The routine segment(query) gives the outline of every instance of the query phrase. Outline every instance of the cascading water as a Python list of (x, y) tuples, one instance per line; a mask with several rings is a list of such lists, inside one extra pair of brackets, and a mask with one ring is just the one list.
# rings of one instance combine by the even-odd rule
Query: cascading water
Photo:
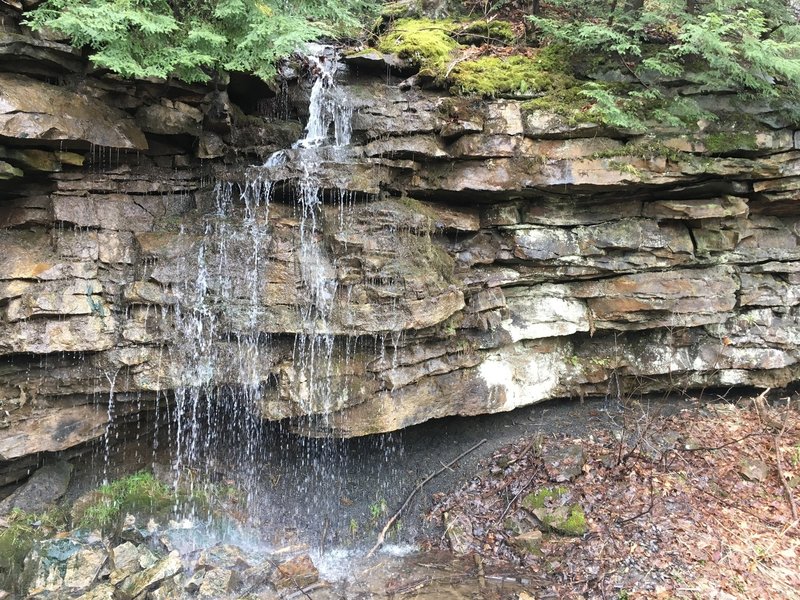
[[(195, 248), (196, 261), (182, 265), (187, 277), (174, 311), (176, 337), (174, 364), (189, 365), (188, 370), (173, 375), (180, 382), (172, 415), (177, 443), (172, 466), (176, 486), (185, 488), (216, 479), (232, 483), (247, 491), (244, 521), (276, 544), (292, 541), (296, 529), (312, 530), (321, 547), (352, 529), (353, 515), (342, 508), (365, 491), (356, 489), (360, 481), (350, 467), (354, 453), (370, 453), (369, 470), (386, 472), (379, 478), (385, 486), (396, 485), (390, 465), (394, 446), (390, 435), (345, 446), (341, 441), (323, 436), (330, 413), (340, 407), (346, 385), (333, 386), (335, 354), (347, 365), (358, 348), (374, 344), (373, 355), (383, 355), (383, 341), (343, 335), (336, 312), (347, 308), (337, 283), (336, 266), (324, 243), (325, 205), (328, 196), (341, 203), (338, 226), (343, 225), (352, 196), (344, 190), (325, 190), (315, 174), (324, 159), (345, 159), (351, 135), (352, 110), (335, 80), (338, 63), (330, 49), (321, 49), (319, 56), (309, 58), (314, 79), (309, 101), (309, 118), (304, 136), (289, 149), (276, 152), (261, 166), (250, 169), (244, 183), (220, 182), (214, 189), (212, 208), (201, 227), (202, 235), (184, 234), (185, 244)], [(262, 305), (265, 283), (281, 277), (283, 265), (274, 256), (291, 255), (297, 289), (293, 340), (271, 321), (278, 318)], [(294, 249), (282, 250), (268, 219), (281, 172), (289, 165), (299, 174), (289, 188), (281, 187), (281, 200), (291, 199), (296, 228)], [(283, 386), (289, 388), (296, 405), (287, 410), (294, 430), (314, 432), (315, 437), (298, 436), (263, 424), (259, 409), (267, 400), (265, 392)], [(367, 491), (377, 503), (386, 494), (378, 488)], [(278, 365), (279, 355), (291, 356), (290, 365)], [(292, 479), (281, 475), (293, 470)], [(303, 497), (303, 502), (286, 501)]]

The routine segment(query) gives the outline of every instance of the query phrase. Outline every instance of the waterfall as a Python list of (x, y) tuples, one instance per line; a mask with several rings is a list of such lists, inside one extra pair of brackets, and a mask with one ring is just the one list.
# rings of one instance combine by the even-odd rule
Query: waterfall
[[(196, 248), (182, 269), (189, 275), (174, 310), (176, 363), (187, 368), (173, 377), (179, 379), (173, 416), (178, 441), (172, 468), (177, 485), (193, 485), (199, 480), (232, 479), (248, 492), (248, 524), (280, 530), (280, 523), (312, 522), (323, 528), (346, 528), (348, 523), (321, 523), (322, 515), (342, 514), (339, 499), (347, 494), (349, 459), (336, 439), (291, 437), (262, 423), (260, 408), (275, 395), (287, 394), (293, 402), (278, 402), (295, 420), (291, 428), (316, 434), (327, 429), (327, 417), (342, 404), (334, 380), (342, 374), (335, 372), (335, 352), (343, 353), (345, 365), (359, 346), (358, 338), (345, 336), (337, 350), (337, 311), (346, 305), (337, 286), (336, 265), (324, 242), (326, 192), (316, 174), (323, 159), (345, 155), (350, 140), (352, 110), (342, 89), (336, 85), (337, 56), (329, 49), (317, 47), (318, 55), (308, 57), (314, 79), (310, 94), (309, 117), (304, 136), (287, 149), (274, 153), (262, 165), (249, 169), (244, 183), (218, 182), (214, 188), (212, 210), (205, 215), (197, 239), (184, 231), (185, 245)], [(270, 323), (276, 317), (262, 301), (271, 281), (285, 276), (273, 246), (281, 243), (268, 218), (271, 210), (287, 211), (286, 205), (271, 208), (279, 181), (283, 184), (288, 166), (296, 173), (288, 191), (281, 186), (281, 200), (291, 199), (292, 217), (296, 223), (293, 247), (276, 253), (292, 256), (297, 310), (290, 318), (294, 339), (284, 323)], [(291, 462), (295, 471), (294, 491), (306, 499), (289, 510), (280, 496), (284, 483), (274, 480), (273, 467)], [(342, 204), (337, 225), (342, 226), (345, 208), (353, 201), (348, 192), (334, 190), (332, 196)], [(377, 469), (389, 459), (384, 438), (376, 442), (384, 461), (374, 460)], [(290, 364), (278, 364), (286, 356), (291, 357)]]

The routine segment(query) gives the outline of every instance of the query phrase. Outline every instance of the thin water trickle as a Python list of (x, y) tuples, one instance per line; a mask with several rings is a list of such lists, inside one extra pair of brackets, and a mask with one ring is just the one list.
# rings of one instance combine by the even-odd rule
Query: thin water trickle
[[(347, 401), (347, 385), (340, 383), (355, 361), (369, 355), (371, 342), (341, 328), (341, 323), (354, 322), (340, 314), (348, 309), (347, 293), (338, 286), (336, 262), (325, 242), (324, 227), (346, 227), (355, 196), (347, 190), (325, 190), (317, 175), (324, 159), (344, 157), (351, 138), (352, 109), (343, 90), (335, 83), (338, 64), (334, 50), (318, 46), (309, 58), (314, 79), (310, 94), (309, 119), (303, 138), (270, 156), (263, 165), (250, 169), (244, 182), (219, 182), (214, 185), (213, 200), (196, 231), (181, 229), (180, 243), (195, 250), (180, 268), (186, 277), (171, 315), (175, 339), (165, 363), (182, 365), (183, 372), (169, 374), (177, 383), (168, 434), (174, 436), (171, 468), (174, 488), (195, 490), (198, 485), (237, 485), (245, 494), (235, 516), (204, 522), (203, 531), (185, 535), (195, 540), (212, 534), (245, 545), (287, 544), (301, 539), (323, 553), (354, 542), (353, 522), (370, 518), (343, 509), (366, 494), (370, 503), (379, 507), (404, 475), (391, 466), (401, 449), (396, 437), (389, 435), (349, 445), (320, 433), (330, 431), (329, 416)], [(284, 253), (293, 261), (297, 306), (289, 328), (275, 320), (264, 300), (268, 284), (280, 266), (271, 251), (279, 243), (268, 216), (278, 180), (287, 166), (299, 174), (288, 195), (283, 187), (280, 200), (293, 199), (294, 247)], [(292, 425), (265, 425), (261, 410), (265, 404), (281, 405)], [(383, 355), (388, 344), (396, 355), (399, 336), (376, 336), (373, 357)], [(371, 490), (358, 489), (362, 473), (378, 484)], [(190, 507), (176, 507), (181, 516), (199, 520)], [(326, 202), (338, 203), (326, 224)]]

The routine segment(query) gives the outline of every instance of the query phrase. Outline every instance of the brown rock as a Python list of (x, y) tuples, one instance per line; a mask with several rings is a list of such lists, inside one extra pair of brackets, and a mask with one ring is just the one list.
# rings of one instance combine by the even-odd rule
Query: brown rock
[(643, 212), (644, 216), (653, 217), (659, 219), (702, 219), (736, 217), (747, 217), (749, 210), (747, 203), (744, 199), (730, 196), (700, 200), (664, 200), (645, 203)]
[(43, 140), (74, 140), (114, 148), (147, 149), (147, 143), (142, 133), (125, 114), (78, 93), (19, 75), (0, 73), (0, 135), (12, 138), (31, 138)]
[(29, 418), (18, 422), (11, 428), (4, 431), (0, 439), (0, 460), (9, 460), (40, 452), (54, 452), (66, 449), (88, 440), (96, 438), (103, 434), (109, 417), (105, 411), (98, 411), (94, 406), (77, 406), (36, 413)]
[(160, 134), (185, 134), (196, 136), (200, 135), (200, 127), (203, 116), (202, 112), (198, 109), (179, 101), (173, 102), (163, 99), (161, 104), (144, 106), (136, 112), (136, 121), (143, 131)]
[(270, 580), (273, 585), (279, 590), (290, 588), (301, 588), (314, 583), (319, 579), (319, 573), (308, 555), (302, 555), (280, 563), (272, 574)]

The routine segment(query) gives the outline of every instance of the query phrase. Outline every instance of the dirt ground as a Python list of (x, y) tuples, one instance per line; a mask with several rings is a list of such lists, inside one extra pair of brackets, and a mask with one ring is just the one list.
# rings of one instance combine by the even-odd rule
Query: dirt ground
[[(622, 403), (604, 419), (609, 426), (567, 434), (531, 434), (510, 445), (496, 450), (479, 464), (473, 477), (454, 493), (437, 493), (428, 520), (437, 527), (424, 544), (432, 550), (447, 548), (474, 559), (477, 573), (485, 569), (525, 578), (525, 591), (513, 598), (800, 598), (800, 527), (797, 486), (800, 481), (800, 399), (798, 395), (765, 393), (731, 402), (720, 398), (714, 403), (687, 402), (682, 410), (661, 414), (634, 402)], [(558, 515), (572, 515), (570, 527), (560, 527)]]

